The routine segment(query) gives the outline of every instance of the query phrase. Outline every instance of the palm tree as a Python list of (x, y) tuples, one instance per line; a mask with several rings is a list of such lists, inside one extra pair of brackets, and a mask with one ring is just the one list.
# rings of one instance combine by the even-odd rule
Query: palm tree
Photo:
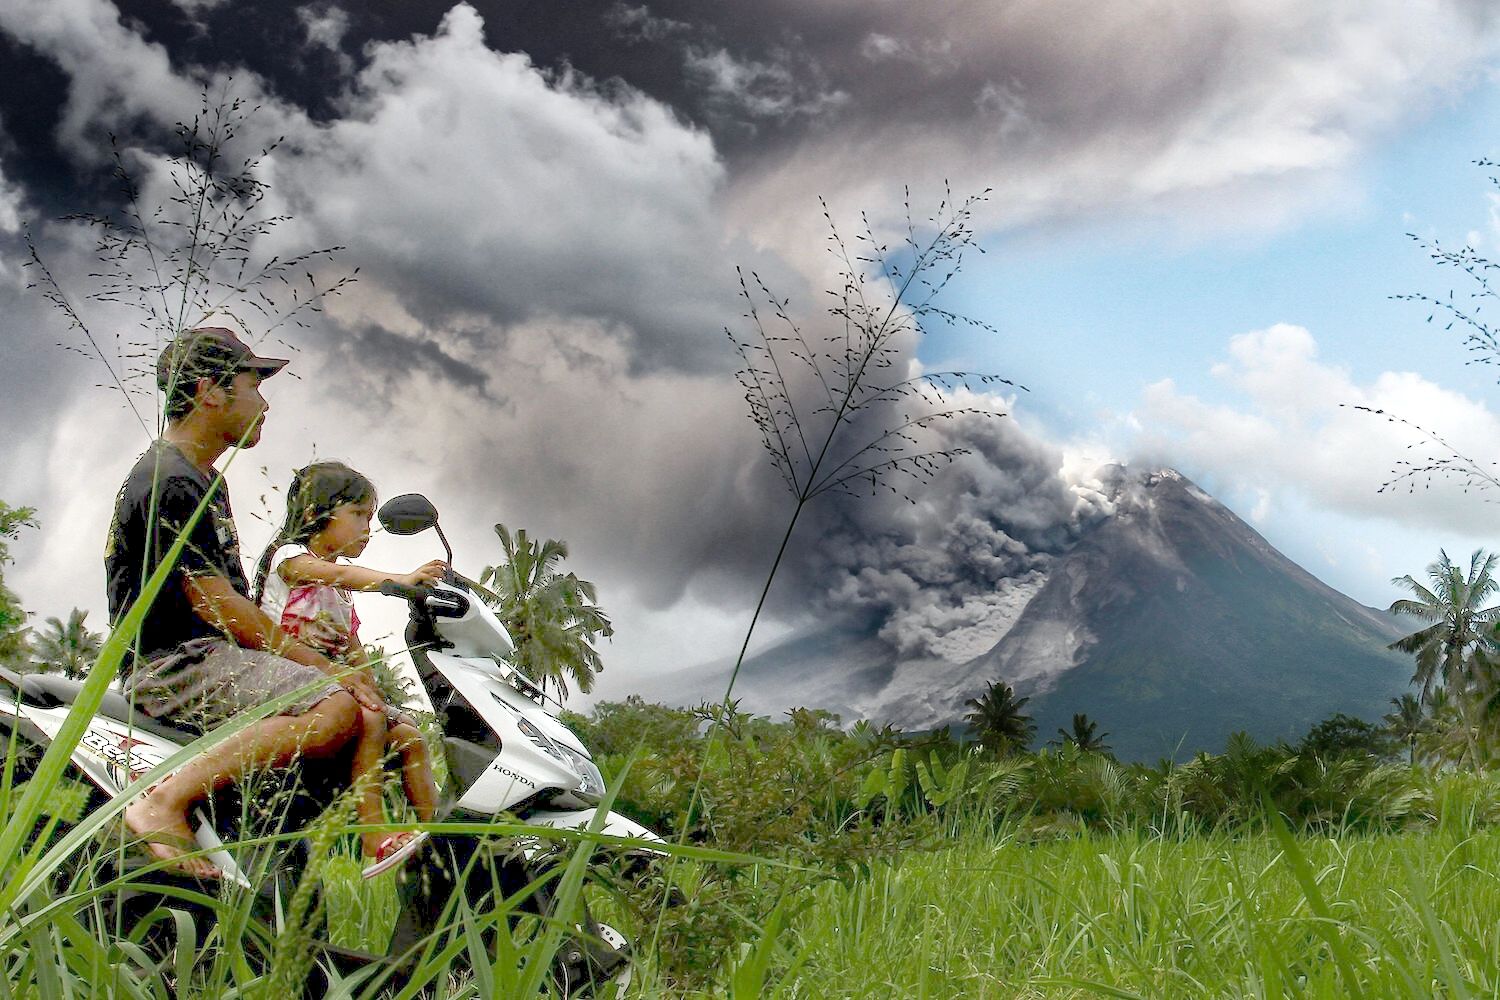
[(1072, 731), (1061, 728), (1057, 730), (1059, 739), (1055, 741), (1060, 747), (1072, 743), (1081, 751), (1087, 752), (1110, 753), (1111, 747), (1104, 741), (1110, 733), (1096, 733), (1099, 723), (1088, 718), (1085, 713), (1074, 713), (1072, 717)]
[(999, 754), (1025, 749), (1035, 733), (1035, 727), (1030, 716), (1022, 714), (1021, 710), (1030, 697), (1016, 698), (1010, 685), (997, 681), (989, 683), (983, 695), (966, 701), (965, 705), (973, 709), (964, 718), (975, 729), (983, 746)]
[(1390, 700), (1395, 710), (1382, 717), (1392, 735), (1406, 744), (1409, 749), (1409, 762), (1414, 765), (1416, 756), (1418, 738), (1430, 728), (1432, 720), (1428, 716), (1420, 699), (1408, 692)]
[(44, 672), (58, 671), (73, 679), (83, 679), (96, 660), (102, 646), (102, 637), (88, 629), (85, 623), (87, 612), (76, 608), (70, 612), (66, 623), (55, 617), (47, 617), (44, 629), (31, 636), (31, 650), (36, 666)]
[(1428, 703), (1436, 686), (1445, 687), (1457, 704), (1465, 728), (1471, 759), (1477, 770), (1483, 761), (1474, 708), (1490, 701), (1494, 693), (1496, 676), (1490, 654), (1495, 652), (1494, 625), (1500, 614), (1500, 605), (1485, 606), (1488, 598), (1500, 589), (1500, 582), (1492, 574), (1498, 556), (1476, 549), (1466, 574), (1440, 549), (1440, 558), (1426, 568), (1430, 587), (1420, 583), (1408, 574), (1391, 581), (1410, 590), (1415, 598), (1398, 600), (1388, 609), (1393, 613), (1414, 616), (1432, 623), (1391, 644), (1389, 648), (1416, 655), (1417, 665), (1411, 682), (1419, 686), (1421, 703)]
[(23, 668), (27, 658), (30, 631), (26, 623), (28, 614), (21, 605), (19, 597), (4, 584), (3, 573), (5, 566), (13, 561), (9, 553), (9, 542), (19, 537), (21, 527), (36, 527), (33, 508), (13, 508), (0, 499), (0, 666)]
[(416, 699), (417, 683), (411, 677), (401, 674), (396, 668), (382, 645), (365, 645), (364, 649), (366, 660), (370, 667), (376, 688), (386, 703), (398, 709), (409, 710)]
[(562, 696), (567, 696), (569, 676), (581, 692), (588, 692), (602, 664), (594, 643), (598, 636), (610, 637), (614, 633), (608, 617), (598, 608), (595, 586), (571, 573), (561, 573), (555, 565), (568, 557), (567, 544), (551, 539), (538, 543), (521, 528), (513, 536), (503, 524), (494, 525), (507, 558), (503, 564), (484, 569), (480, 584), (491, 588), (485, 596), (511, 633), (515, 646), (514, 663), (539, 684), (556, 683)]

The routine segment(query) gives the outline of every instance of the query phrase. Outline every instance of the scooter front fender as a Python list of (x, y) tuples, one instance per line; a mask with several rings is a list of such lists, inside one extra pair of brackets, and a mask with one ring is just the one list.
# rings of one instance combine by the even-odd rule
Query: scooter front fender
[[(540, 810), (527, 814), (523, 818), (528, 824), (559, 829), (587, 830), (594, 821), (598, 811), (595, 807), (576, 810)], [(609, 812), (598, 832), (611, 836), (631, 838), (659, 843), (663, 840), (651, 830), (616, 812)]]

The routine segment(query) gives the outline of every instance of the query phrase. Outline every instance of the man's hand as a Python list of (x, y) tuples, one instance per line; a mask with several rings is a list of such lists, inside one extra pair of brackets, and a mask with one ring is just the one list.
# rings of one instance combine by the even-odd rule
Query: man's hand
[[(213, 575), (185, 576), (184, 584), (195, 612), (205, 621), (224, 632), (240, 647), (266, 650), (332, 675), (340, 673), (338, 666), (316, 651), (292, 639), (258, 607), (237, 592), (226, 578)], [(372, 674), (367, 670), (342, 675), (340, 682), (363, 707), (372, 711), (384, 711), (385, 703), (374, 684)]]
[(386, 705), (367, 670), (346, 675), (340, 679), (340, 683), (346, 688), (361, 706), (371, 711), (384, 712)]

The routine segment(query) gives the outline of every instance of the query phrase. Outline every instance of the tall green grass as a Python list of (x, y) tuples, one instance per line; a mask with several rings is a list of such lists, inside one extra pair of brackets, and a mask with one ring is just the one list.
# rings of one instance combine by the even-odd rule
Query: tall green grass
[(784, 998), (1009, 997), (1272, 998), (1494, 997), (1500, 989), (1500, 832), (1453, 829), (1414, 833), (1294, 837), (1289, 833), (1196, 834), (1175, 838), (1139, 833), (1090, 834), (1035, 844), (1017, 836), (1017, 829), (970, 823), (954, 831), (948, 849), (906, 856), (853, 881), (823, 883), (802, 900), (786, 929), (776, 934), (776, 955), (759, 995)]
[[(1405, 832), (1342, 828), (1297, 835), (1276, 820), (1209, 831), (1187, 823), (1174, 834), (1129, 827), (1049, 833), (1026, 816), (999, 820), (979, 807), (953, 811), (939, 849), (907, 852), (788, 893), (785, 869), (705, 848), (676, 847), (683, 885), (727, 862), (768, 904), (738, 916), (741, 936), (718, 956), (711, 984), (686, 988), (673, 981), (653, 948), (650, 923), (632, 925), (629, 907), (614, 904), (589, 867), (608, 838), (585, 832), (555, 832), (559, 864), (534, 885), (486, 900), (453, 899), (447, 916), (401, 975), (379, 967), (331, 983), (329, 997), (438, 998), (553, 995), (547, 970), (583, 898), (636, 942), (640, 971), (625, 996), (646, 998), (1001, 997), (1050, 998), (1494, 997), (1500, 991), (1500, 832), (1491, 828), (1496, 781), (1486, 776), (1450, 775), (1432, 780), (1435, 822)], [(20, 903), (0, 920), (0, 997), (284, 997), (304, 981), (316, 954), (303, 946), (325, 933), (346, 945), (381, 950), (394, 914), (393, 882), (359, 883), (352, 859), (335, 857), (320, 870), (327, 925), (314, 907), (287, 910), (291, 923), (275, 941), (260, 939), (243, 894), (206, 900), (220, 912), (217, 928), (199, 928), (168, 900), (151, 921), (176, 933), (179, 947), (160, 961), (143, 946), (144, 926), (115, 930), (106, 903), (121, 884), (86, 841), (71, 848), (75, 866), (58, 866), (51, 881), (38, 881), (35, 862), (13, 894)], [(436, 825), (440, 831), (507, 842), (542, 831), (502, 822)], [(526, 913), (526, 897), (544, 883), (560, 900), (554, 921)], [(333, 816), (325, 834), (348, 832), (343, 818)], [(51, 859), (67, 838), (40, 856)]]

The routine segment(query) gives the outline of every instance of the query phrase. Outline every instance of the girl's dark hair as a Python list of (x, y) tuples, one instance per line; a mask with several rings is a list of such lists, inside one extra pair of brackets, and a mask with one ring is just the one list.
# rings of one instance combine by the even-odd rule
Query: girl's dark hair
[(368, 501), (373, 502), (376, 495), (374, 487), (368, 479), (343, 463), (330, 461), (311, 464), (295, 472), (287, 493), (287, 510), (285, 519), (257, 563), (251, 595), (252, 602), (258, 604), (262, 596), (272, 560), (277, 549), (288, 544), (305, 543), (331, 521), (333, 512), (341, 505)]

